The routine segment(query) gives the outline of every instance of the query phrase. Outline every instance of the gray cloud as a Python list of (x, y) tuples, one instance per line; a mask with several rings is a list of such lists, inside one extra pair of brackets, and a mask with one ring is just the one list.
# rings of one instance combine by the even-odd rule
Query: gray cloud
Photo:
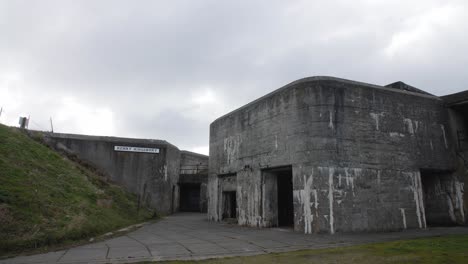
[(166, 139), (184, 149), (206, 151), (208, 143), (208, 124), (217, 117), (298, 78), (315, 75), (330, 75), (383, 85), (394, 81), (401, 80), (432, 93), (442, 95), (466, 89), (468, 78), (464, 69), (468, 61), (466, 49), (468, 42), (468, 19), (465, 15), (468, 5), (465, 1), (370, 1), (366, 0), (342, 1), (194, 1), (72, 1), (1, 1), (0, 8), (0, 103), (6, 110), (0, 118), (1, 123), (15, 124), (18, 116), (30, 114), (34, 123), (31, 128), (48, 129), (48, 119), (52, 115), (57, 131)]

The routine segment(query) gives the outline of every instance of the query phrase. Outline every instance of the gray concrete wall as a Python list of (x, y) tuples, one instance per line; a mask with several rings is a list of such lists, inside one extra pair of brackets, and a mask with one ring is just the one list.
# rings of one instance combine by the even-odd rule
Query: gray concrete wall
[(208, 156), (192, 152), (186, 151), (181, 151), (180, 156), (180, 173), (183, 174), (207, 174), (208, 164), (209, 157)]
[[(178, 210), (178, 189), (177, 185), (179, 178), (180, 156), (180, 151), (174, 146), (162, 140), (151, 140), (108, 137), (91, 136), (67, 134), (49, 133), (45, 135), (45, 140), (55, 148), (66, 151), (67, 153), (76, 155), (79, 159), (83, 160), (93, 165), (106, 173), (111, 181), (138, 195), (140, 201), (150, 207), (155, 209), (158, 214), (166, 215)], [(126, 146), (156, 148), (160, 149), (160, 153), (143, 153), (115, 151), (113, 146)]]
[[(456, 178), (460, 179), (460, 184), (453, 187), (464, 191), (465, 186), (468, 186), (468, 118), (468, 103), (462, 105), (458, 105), (454, 107), (450, 107), (449, 111), (451, 132), (454, 139), (456, 139), (457, 167), (456, 172), (455, 170), (454, 174)], [(468, 195), (464, 195), (463, 200), (463, 204), (456, 204), (454, 210), (457, 211), (463, 211), (466, 215), (468, 212)], [(460, 221), (457, 219), (460, 224), (468, 224), (467, 221)], [(460, 135), (456, 132), (464, 132)], [(459, 140), (458, 137), (462, 137)]]
[[(261, 169), (291, 165), (293, 170), (294, 220), (294, 229), (305, 233), (398, 230), (406, 228), (424, 228), (426, 224), (420, 169), (429, 169), (441, 171), (453, 171), (457, 167), (452, 136), (448, 129), (448, 113), (441, 100), (437, 97), (328, 77), (314, 77), (297, 81), (216, 120), (210, 127), (210, 156), (208, 189), (209, 195), (208, 218), (217, 221), (221, 220), (222, 204), (219, 198), (224, 180), (218, 176), (231, 173), (236, 175), (238, 219), (240, 225), (266, 227), (274, 225), (265, 208), (274, 191), (268, 185), (268, 175), (263, 175)], [(445, 213), (449, 214), (448, 204)], [(461, 203), (458, 199), (452, 203)]]

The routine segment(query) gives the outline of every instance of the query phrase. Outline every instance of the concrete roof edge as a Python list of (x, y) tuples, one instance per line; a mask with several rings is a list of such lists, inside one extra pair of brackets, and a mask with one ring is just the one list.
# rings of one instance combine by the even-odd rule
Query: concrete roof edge
[(157, 144), (171, 146), (178, 149), (176, 146), (164, 140), (154, 139), (129, 138), (124, 137), (104, 136), (86, 135), (82, 134), (60, 133), (44, 132), (45, 135), (54, 138), (61, 138), (66, 139), (66, 138), (82, 140), (94, 140), (108, 142), (115, 142), (130, 143)]
[(187, 154), (201, 157), (205, 158), (209, 158), (209, 156), (207, 155), (202, 154), (198, 153), (185, 150), (181, 150), (181, 154)]
[(442, 96), (441, 95), (441, 99), (445, 102), (450, 106), (453, 105), (464, 104), (468, 102), (468, 90), (464, 90), (466, 91), (463, 91), (455, 93)]
[(329, 81), (333, 81), (355, 85), (358, 85), (370, 88), (389, 91), (399, 93), (421, 97), (429, 98), (437, 100), (441, 100), (440, 98), (434, 95), (430, 95), (413, 92), (386, 87), (362, 82), (345, 79), (329, 76), (310, 76), (312, 77), (307, 77), (296, 80), (277, 89), (238, 108), (226, 114), (221, 116), (213, 121), (212, 124), (218, 121), (244, 109), (254, 104), (264, 100), (276, 94), (293, 86), (298, 84), (310, 82)]

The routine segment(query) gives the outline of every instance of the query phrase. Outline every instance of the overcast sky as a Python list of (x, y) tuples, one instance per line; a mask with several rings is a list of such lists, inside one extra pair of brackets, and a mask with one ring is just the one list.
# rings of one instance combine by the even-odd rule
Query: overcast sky
[(468, 1), (399, 0), (285, 1), (208, 1), (198, 0), (176, 1), (15, 1), (0, 0), (0, 105), (4, 108), (0, 118), (2, 124), (17, 125), (19, 116), (31, 116), (30, 129), (50, 130), (49, 120), (52, 116), (55, 132), (62, 132), (129, 137), (165, 139), (180, 148), (208, 154), (209, 124), (218, 117), (294, 80), (307, 76), (328, 75), (382, 85), (400, 80), (437, 95), (444, 95), (468, 89)]

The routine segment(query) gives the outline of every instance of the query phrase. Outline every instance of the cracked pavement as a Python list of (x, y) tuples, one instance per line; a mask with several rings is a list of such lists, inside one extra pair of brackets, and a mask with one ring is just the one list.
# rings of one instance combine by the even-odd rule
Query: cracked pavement
[(333, 235), (325, 234), (306, 235), (292, 231), (292, 229), (272, 228), (260, 229), (207, 221), (206, 214), (192, 213), (179, 213), (164, 218), (156, 223), (148, 224), (137, 230), (122, 236), (65, 250), (36, 255), (24, 256), (1, 260), (0, 264), (36, 263), (127, 263), (143, 261), (204, 259), (217, 257), (244, 256), (304, 249), (310, 249), (327, 248), (404, 239), (454, 234), (468, 234), (468, 227), (433, 228), (424, 230), (408, 230), (401, 232), (337, 234)]

